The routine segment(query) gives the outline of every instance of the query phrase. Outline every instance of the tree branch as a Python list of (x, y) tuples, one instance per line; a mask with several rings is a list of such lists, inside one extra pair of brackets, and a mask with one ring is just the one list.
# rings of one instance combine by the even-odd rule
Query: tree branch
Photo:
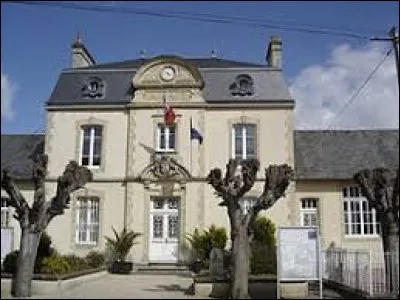
[(360, 187), (361, 187), (361, 191), (364, 197), (366, 197), (370, 202), (371, 206), (374, 206), (375, 199), (374, 196), (374, 190), (373, 186), (374, 180), (373, 172), (369, 169), (365, 169), (360, 171), (353, 176), (353, 178)]
[(285, 196), (285, 191), (288, 186), (294, 175), (293, 169), (287, 164), (283, 164), (279, 165), (271, 165), (267, 168), (265, 168), (265, 178), (264, 189), (262, 194), (250, 210), (246, 219), (246, 224), (251, 225), (255, 220), (257, 216), (260, 211), (268, 209), (274, 205), (276, 201), (280, 198)]
[(48, 156), (39, 154), (32, 160), (34, 161), (33, 170), (34, 193), (34, 200), (32, 206), (30, 220), (31, 218), (31, 223), (37, 223), (44, 210), (45, 196), (45, 188), (44, 184), (45, 182), (45, 178), (47, 174)]
[(254, 184), (256, 179), (256, 175), (259, 169), (260, 165), (259, 161), (256, 159), (249, 159), (242, 161), (241, 167), (242, 179), (242, 185), (236, 195), (240, 198), (244, 195), (252, 188)]
[(20, 222), (21, 226), (27, 222), (25, 221), (29, 221), (29, 207), (25, 199), (20, 190), (12, 178), (9, 174), (9, 170), (2, 170), (1, 183), (1, 187), (5, 190), (9, 197), (8, 204), (16, 209), (16, 213), (15, 218)]
[(70, 161), (68, 165), (66, 166), (62, 176), (59, 177), (57, 181), (57, 188), (56, 195), (54, 196), (46, 207), (46, 217), (45, 223), (49, 224), (48, 223), (55, 216), (63, 214), (64, 210), (69, 207), (70, 198), (70, 194), (75, 191), (83, 187), (86, 183), (91, 181), (93, 178), (91, 171), (85, 167), (79, 165), (74, 161)]

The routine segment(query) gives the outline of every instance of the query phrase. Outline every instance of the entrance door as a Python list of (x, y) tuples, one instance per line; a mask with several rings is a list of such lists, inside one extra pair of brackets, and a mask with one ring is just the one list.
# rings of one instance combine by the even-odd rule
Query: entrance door
[(179, 225), (179, 197), (154, 197), (151, 201), (150, 211), (149, 254), (149, 262), (168, 263), (176, 263), (178, 260)]

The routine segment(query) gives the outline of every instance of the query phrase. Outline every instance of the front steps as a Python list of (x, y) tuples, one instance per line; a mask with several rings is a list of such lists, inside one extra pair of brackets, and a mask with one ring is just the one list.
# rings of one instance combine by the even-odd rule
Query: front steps
[(134, 266), (134, 269), (132, 273), (139, 274), (145, 274), (147, 275), (151, 274), (156, 275), (178, 275), (188, 277), (192, 277), (192, 273), (189, 269), (189, 267), (184, 265), (164, 264), (151, 264), (147, 265), (140, 265)]

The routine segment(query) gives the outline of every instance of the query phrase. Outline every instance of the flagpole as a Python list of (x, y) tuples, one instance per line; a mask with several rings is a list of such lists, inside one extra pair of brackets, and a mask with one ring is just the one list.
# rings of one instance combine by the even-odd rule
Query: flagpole
[(190, 161), (190, 173), (192, 176), (192, 140), (191, 136), (192, 132), (192, 117), (190, 117), (190, 129), (189, 134), (190, 140), (189, 138), (190, 146), (190, 159), (189, 157)]

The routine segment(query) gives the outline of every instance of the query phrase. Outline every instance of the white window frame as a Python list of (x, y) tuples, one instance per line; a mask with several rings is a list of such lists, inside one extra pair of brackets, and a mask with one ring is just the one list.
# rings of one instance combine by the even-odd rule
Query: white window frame
[(256, 158), (257, 156), (257, 126), (256, 124), (248, 123), (237, 123), (232, 125), (231, 134), (231, 140), (232, 148), (231, 150), (232, 154), (232, 158), (236, 158), (236, 130), (237, 126), (242, 126), (241, 129), (241, 133), (240, 133), (242, 140), (242, 159), (246, 159), (249, 158), (247, 146), (248, 140), (247, 141), (248, 135), (247, 131), (250, 126), (254, 127), (254, 157), (250, 157), (252, 158)]
[[(300, 199), (300, 225), (304, 227), (308, 227), (319, 226), (318, 209), (318, 207), (319, 199), (314, 197), (305, 197)], [(309, 216), (309, 220), (312, 220), (311, 216), (315, 214), (315, 224), (308, 224), (310, 225), (305, 224), (305, 216), (307, 215)]]
[[(366, 198), (362, 196), (361, 188), (357, 186), (349, 186), (343, 188), (342, 192), (343, 200), (344, 234), (347, 237), (378, 237), (381, 229), (379, 222), (377, 222), (375, 209), (371, 208)], [(359, 223), (353, 222), (353, 216), (356, 212), (360, 219), (360, 232), (354, 233), (352, 231), (352, 227)], [(373, 224), (372, 233), (365, 233), (364, 228), (365, 224)], [(352, 211), (351, 204), (357, 202), (359, 210), (355, 212)], [(368, 214), (372, 217), (372, 222), (366, 222), (365, 217), (366, 212)], [(368, 209), (364, 209), (364, 203), (367, 208)], [(345, 206), (348, 206), (346, 211)], [(347, 217), (347, 223), (346, 220), (346, 215)]]
[[(175, 125), (168, 126), (162, 123), (158, 123), (157, 126), (157, 152), (176, 152), (177, 136), (177, 126)], [(174, 127), (174, 143), (173, 148), (170, 148), (169, 142), (170, 136), (170, 129)], [(164, 129), (164, 147), (162, 147), (161, 142), (161, 130)]]
[(243, 197), (239, 200), (239, 204), (241, 208), (244, 215), (246, 215), (249, 211), (255, 204), (257, 202), (258, 198), (254, 196), (246, 196), (244, 197)]
[[(81, 128), (81, 134), (80, 141), (81, 139), (80, 156), (80, 164), (89, 168), (96, 169), (100, 168), (102, 161), (103, 138), (103, 129), (104, 131), (103, 125), (95, 124), (97, 125), (83, 125)], [(101, 128), (100, 143), (101, 143), (99, 157), (100, 155), (100, 164), (96, 165), (93, 164), (95, 154), (94, 152), (95, 146), (94, 148), (95, 136), (95, 128), (97, 127)], [(83, 165), (83, 161), (84, 141), (84, 137), (85, 129), (89, 127), (90, 131), (89, 158), (88, 165)]]
[[(95, 196), (79, 196), (76, 201), (76, 228), (75, 243), (78, 245), (97, 245), (99, 241), (100, 235), (100, 198)], [(86, 209), (85, 223), (81, 225), (81, 209), (83, 201), (88, 202)], [(97, 230), (97, 239), (92, 239), (91, 233)], [(83, 233), (85, 233), (85, 238), (83, 237)]]
[(11, 213), (10, 208), (11, 207), (7, 206), (7, 198), (5, 197), (1, 197), (1, 228), (6, 228), (10, 227), (10, 223)]

